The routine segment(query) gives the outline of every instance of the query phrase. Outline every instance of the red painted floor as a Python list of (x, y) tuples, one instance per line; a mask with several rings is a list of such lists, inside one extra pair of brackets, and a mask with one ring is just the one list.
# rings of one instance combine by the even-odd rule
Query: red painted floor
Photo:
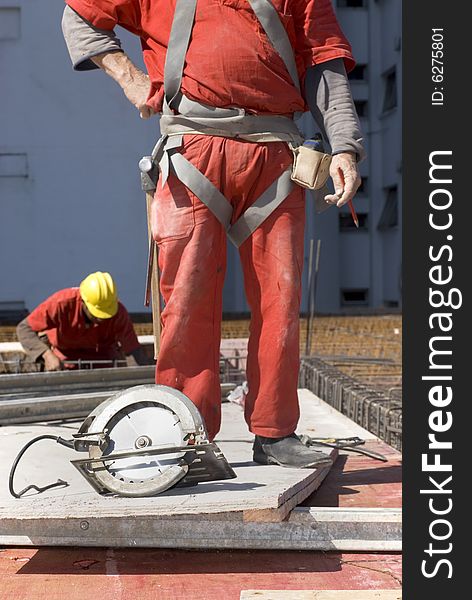
[(402, 507), (402, 458), (400, 453), (383, 442), (368, 441), (362, 447), (382, 454), (388, 458), (388, 462), (383, 462), (357, 454), (352, 453), (340, 455), (321, 487), (303, 502), (303, 506), (310, 506), (398, 508)]
[(281, 590), (300, 589), (395, 589), (401, 587), (401, 557), (397, 554), (343, 554), (304, 552), (265, 552), (234, 551), (202, 552), (141, 549), (129, 550), (59, 548), (12, 548), (0, 550), (0, 599), (5, 600), (104, 600), (239, 600), (241, 589), (276, 589)]

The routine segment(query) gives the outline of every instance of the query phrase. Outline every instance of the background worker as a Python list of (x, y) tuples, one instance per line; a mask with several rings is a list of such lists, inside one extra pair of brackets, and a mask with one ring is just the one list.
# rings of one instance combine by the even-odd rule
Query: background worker
[[(289, 181), (293, 155), (287, 141), (301, 139), (292, 117), (310, 108), (334, 154), (330, 172), (336, 193), (326, 195), (326, 202), (342, 206), (353, 197), (360, 183), (357, 162), (363, 154), (362, 139), (345, 71), (355, 65), (350, 46), (339, 26), (329, 0), (68, 0), (62, 27), (75, 70), (102, 69), (117, 82), (143, 119), (162, 112), (160, 127), (164, 135), (159, 179), (152, 209), (152, 231), (159, 248), (162, 293), (164, 300), (160, 349), (156, 367), (156, 382), (180, 389), (198, 406), (212, 440), (219, 430), (221, 418), (219, 370), (219, 351), (223, 285), (226, 266), (226, 232), (242, 220), (258, 199), (271, 200), (273, 209), (244, 239), (237, 240), (251, 315), (247, 365), (248, 393), (245, 404), (245, 418), (251, 432), (255, 434), (254, 461), (296, 467), (311, 467), (329, 464), (327, 456), (303, 445), (294, 432), (298, 424), (299, 317), (304, 249), (305, 190)], [(133, 65), (112, 30), (118, 25), (140, 37), (148, 75)]]
[(110, 274), (105, 272), (96, 272), (88, 276), (81, 282), (80, 287), (67, 288), (56, 292), (37, 307), (17, 326), (17, 336), (29, 358), (33, 361), (43, 363), (45, 371), (56, 371), (65, 368), (76, 368), (75, 364), (66, 361), (110, 361), (110, 363), (97, 363), (96, 366), (111, 367), (116, 359), (132, 356), (138, 365), (150, 363), (134, 331), (132, 322), (126, 309), (118, 300), (116, 286)]

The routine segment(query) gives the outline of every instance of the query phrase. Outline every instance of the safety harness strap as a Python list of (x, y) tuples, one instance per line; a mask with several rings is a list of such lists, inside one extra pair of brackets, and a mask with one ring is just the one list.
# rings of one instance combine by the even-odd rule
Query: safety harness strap
[(291, 167), (282, 173), (258, 198), (241, 216), (228, 231), (228, 237), (238, 248), (287, 197), (293, 189), (294, 184), (290, 177), (291, 173)]
[(282, 59), (290, 75), (295, 86), (300, 90), (299, 78), (292, 47), (286, 31), (275, 8), (269, 0), (248, 0), (252, 8), (263, 28), (270, 42)]
[(175, 114), (166, 106), (160, 120), (161, 132), (166, 135), (199, 134), (238, 138), (258, 142), (283, 141), (299, 145), (302, 141), (300, 133), (292, 118), (280, 115), (254, 115), (246, 114), (244, 109), (236, 108), (222, 108), (209, 106), (192, 100), (179, 92), (173, 102), (173, 109), (180, 114)]
[(171, 169), (176, 176), (199, 200), (203, 202), (219, 221), (227, 232), (229, 238), (236, 247), (240, 246), (283, 201), (290, 193), (294, 186), (290, 178), (291, 167), (284, 171), (258, 198), (252, 206), (248, 208), (231, 227), (231, 221), (233, 208), (224, 195), (189, 161), (178, 152), (183, 140), (182, 136), (174, 136), (167, 139), (160, 145), (155, 157), (159, 163), (162, 178), (161, 185), (167, 180), (168, 173)]
[(169, 107), (180, 90), (185, 59), (193, 26), (195, 16), (197, 0), (177, 0), (173, 21), (170, 34), (166, 56), (164, 71), (164, 84), (165, 100)]
[(198, 199), (202, 201), (224, 227), (231, 242), (238, 248), (285, 199), (293, 189), (294, 184), (290, 178), (291, 167), (283, 172), (258, 198), (254, 204), (246, 210), (234, 224), (230, 226), (233, 209), (231, 205), (225, 197), (213, 184), (210, 180), (206, 177), (191, 163), (178, 152), (169, 155), (170, 165), (176, 176)]
[[(195, 17), (197, 0), (177, 0), (174, 17), (169, 39), (164, 70), (164, 93), (163, 114), (161, 118), (161, 131), (164, 135), (162, 140), (156, 147), (153, 155), (161, 170), (161, 186), (165, 184), (171, 169), (184, 185), (207, 206), (226, 230), (231, 240), (238, 248), (283, 201), (293, 189), (293, 183), (290, 178), (291, 168), (286, 170), (271, 184), (245, 213), (231, 226), (232, 206), (225, 197), (197, 168), (178, 152), (182, 142), (182, 135), (187, 133), (236, 137), (252, 141), (284, 141), (298, 145), (302, 138), (292, 119), (275, 115), (267, 116), (247, 115), (242, 107), (225, 109), (203, 105), (187, 98), (180, 92), (184, 65)], [(295, 86), (300, 89), (298, 76), (293, 51), (287, 34), (274, 7), (269, 0), (248, 0), (269, 40), (285, 64)]]
[(213, 184), (210, 180), (206, 177), (190, 162), (177, 152), (170, 155), (170, 161), (173, 169), (178, 179), (206, 205), (226, 230), (229, 228), (233, 210), (231, 205), (224, 196)]

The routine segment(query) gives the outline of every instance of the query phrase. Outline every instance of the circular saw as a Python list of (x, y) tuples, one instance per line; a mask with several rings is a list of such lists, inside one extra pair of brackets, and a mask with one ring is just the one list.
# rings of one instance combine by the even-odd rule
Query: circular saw
[(16, 497), (21, 497), (27, 490), (34, 488), (39, 491), (67, 483), (61, 480), (43, 488), (32, 485), (17, 494), (13, 488), (13, 478), (16, 467), (25, 450), (38, 439), (51, 438), (63, 445), (88, 454), (85, 458), (70, 461), (98, 493), (132, 497), (154, 496), (176, 486), (188, 486), (203, 482), (235, 478), (235, 473), (216, 444), (209, 441), (206, 429), (198, 409), (182, 392), (163, 385), (140, 385), (117, 393), (96, 407), (86, 418), (71, 441), (48, 435), (31, 440), (17, 456), (10, 474), (10, 492)]
[(199, 482), (235, 478), (235, 474), (216, 444), (210, 442), (201, 416), (195, 405), (180, 391), (161, 385), (141, 385), (118, 393), (98, 406), (85, 420), (74, 438), (75, 450), (88, 451), (88, 458), (70, 461), (100, 494), (112, 493), (132, 497), (153, 496), (177, 485), (193, 485)]

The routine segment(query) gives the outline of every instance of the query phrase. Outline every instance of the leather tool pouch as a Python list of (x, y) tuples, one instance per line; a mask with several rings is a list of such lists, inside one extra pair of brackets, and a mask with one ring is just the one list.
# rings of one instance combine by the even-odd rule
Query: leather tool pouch
[(291, 177), (292, 180), (303, 187), (313, 190), (321, 189), (325, 184), (329, 176), (329, 170), (332, 157), (330, 154), (323, 153), (304, 146), (300, 146), (293, 149), (294, 157), (294, 162)]

